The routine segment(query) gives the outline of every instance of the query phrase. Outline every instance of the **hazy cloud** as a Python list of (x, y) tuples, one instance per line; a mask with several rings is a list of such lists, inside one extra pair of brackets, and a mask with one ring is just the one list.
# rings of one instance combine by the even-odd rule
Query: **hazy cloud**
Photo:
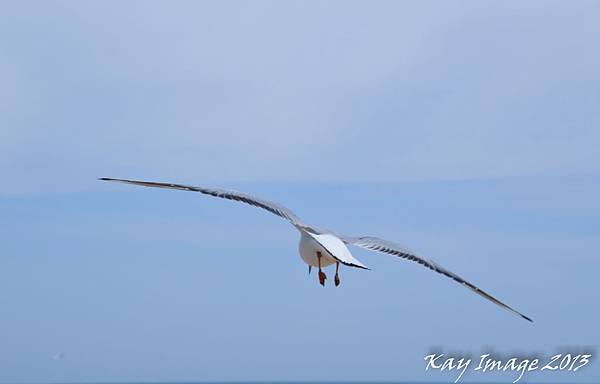
[(594, 2), (537, 2), (482, 5), (475, 3), (413, 3), (381, 2), (367, 7), (361, 3), (255, 2), (251, 3), (145, 2), (110, 3), (102, 2), (16, 3), (3, 3), (0, 44), (1, 58), (0, 175), (14, 182), (2, 184), (2, 192), (19, 192), (30, 188), (55, 190), (87, 188), (95, 176), (108, 175), (203, 181), (254, 180), (398, 180), (493, 177), (518, 175), (599, 173), (600, 114), (597, 110), (600, 56), (594, 48), (599, 42), (599, 5)]

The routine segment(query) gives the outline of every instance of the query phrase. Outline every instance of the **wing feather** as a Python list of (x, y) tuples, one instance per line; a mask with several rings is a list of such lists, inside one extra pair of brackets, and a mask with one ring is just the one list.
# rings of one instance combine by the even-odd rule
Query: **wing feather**
[(98, 180), (124, 183), (149, 187), (172, 189), (187, 191), (197, 192), (211, 196), (240, 202), (266, 210), (280, 217), (285, 219), (298, 228), (306, 230), (314, 230), (302, 222), (299, 217), (290, 210), (276, 203), (240, 192), (232, 190), (213, 188), (209, 188), (179, 184), (155, 182), (133, 180), (106, 178), (101, 178)]
[(416, 262), (436, 272), (448, 277), (501, 307), (531, 322), (531, 319), (507, 305), (473, 284), (456, 274), (448, 270), (434, 262), (416, 255), (412, 252), (394, 243), (375, 237), (368, 236), (356, 237), (351, 237), (339, 236), (345, 243), (350, 244), (374, 251), (385, 253), (405, 259)]
[(328, 233), (318, 234), (306, 233), (311, 237), (332, 257), (337, 261), (345, 265), (368, 270), (370, 269), (367, 267), (354, 257), (340, 238), (332, 234)]

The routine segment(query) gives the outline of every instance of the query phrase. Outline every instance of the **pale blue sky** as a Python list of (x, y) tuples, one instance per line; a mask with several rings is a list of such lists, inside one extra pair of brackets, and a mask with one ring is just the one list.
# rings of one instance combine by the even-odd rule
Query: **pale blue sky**
[[(423, 358), (434, 347), (477, 354), (490, 347), (502, 353), (538, 352), (550, 355), (565, 347), (598, 347), (600, 242), (600, 20), (599, 2), (151, 2), (1, 1), (0, 6), (0, 258), (0, 382), (224, 380), (451, 380), (455, 375), (425, 373)], [(321, 288), (297, 255), (297, 234), (286, 222), (256, 209), (188, 193), (103, 184), (94, 180), (101, 176), (138, 178), (237, 188), (287, 205), (305, 220), (343, 233), (376, 235), (402, 243), (467, 278), (536, 320), (533, 325), (505, 312), (453, 282), (418, 265), (360, 250), (353, 252), (373, 271), (342, 270), (342, 286)], [(530, 374), (530, 381), (595, 382), (600, 378), (600, 367), (595, 364), (577, 373)], [(514, 375), (471, 375), (465, 379), (477, 381), (512, 381)]]

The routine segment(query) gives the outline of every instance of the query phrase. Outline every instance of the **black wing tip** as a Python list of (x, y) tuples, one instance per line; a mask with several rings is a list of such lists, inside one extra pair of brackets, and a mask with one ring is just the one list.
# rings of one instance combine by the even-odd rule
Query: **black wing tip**
[(533, 320), (530, 318), (522, 314), (521, 315), (520, 313), (521, 317), (530, 322), (533, 323)]
[(134, 180), (121, 179), (113, 178), (102, 177), (97, 179), (97, 180), (104, 181), (125, 182), (131, 182)]
[(358, 265), (353, 263), (345, 262), (341, 260), (334, 257), (336, 261), (344, 265), (360, 269), (367, 270), (371, 271), (371, 268), (362, 265)]

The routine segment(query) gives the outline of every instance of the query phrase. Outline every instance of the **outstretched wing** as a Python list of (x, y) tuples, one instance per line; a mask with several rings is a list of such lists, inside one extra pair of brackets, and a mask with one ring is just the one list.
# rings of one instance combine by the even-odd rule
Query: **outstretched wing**
[(148, 187), (164, 188), (196, 192), (212, 196), (241, 202), (264, 209), (278, 216), (287, 220), (296, 227), (306, 230), (312, 230), (312, 228), (306, 225), (290, 210), (278, 204), (243, 193), (232, 190), (209, 188), (179, 184), (142, 181), (122, 179), (104, 178), (98, 180), (138, 185)]
[(450, 278), (503, 308), (531, 322), (533, 320), (500, 301), (491, 295), (461, 277), (430, 260), (418, 256), (396, 244), (379, 238), (367, 236), (359, 237), (349, 237), (339, 236), (346, 244), (351, 244), (374, 251), (385, 253), (416, 262), (432, 270)]

